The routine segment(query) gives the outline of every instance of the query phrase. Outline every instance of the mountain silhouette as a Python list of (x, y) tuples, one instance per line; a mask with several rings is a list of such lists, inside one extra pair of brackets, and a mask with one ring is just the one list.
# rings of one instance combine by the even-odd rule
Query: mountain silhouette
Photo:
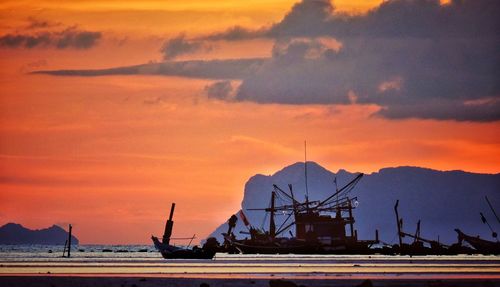
[[(446, 243), (454, 243), (458, 239), (454, 229), (459, 228), (466, 233), (493, 241), (491, 232), (487, 226), (481, 222), (479, 213), (483, 212), (495, 230), (500, 232), (500, 227), (484, 198), (487, 195), (494, 208), (500, 211), (500, 174), (482, 174), (459, 171), (441, 171), (424, 168), (404, 166), (400, 167), (383, 168), (377, 172), (365, 175), (348, 196), (357, 198), (358, 206), (354, 211), (355, 225), (359, 239), (375, 239), (375, 229), (379, 230), (380, 239), (386, 243), (392, 244), (397, 243), (396, 221), (394, 213), (394, 203), (399, 200), (399, 213), (404, 222), (403, 229), (408, 233), (415, 233), (417, 220), (421, 219), (421, 236)], [(304, 162), (297, 162), (269, 176), (258, 174), (251, 177), (245, 185), (242, 209), (253, 226), (268, 228), (268, 218), (263, 211), (252, 211), (247, 209), (269, 207), (273, 183), (288, 192), (288, 184), (292, 184), (295, 197), (301, 201), (305, 200), (305, 189)], [(313, 162), (307, 162), (309, 200), (322, 200), (335, 193), (335, 178), (339, 189), (359, 174), (341, 170), (334, 173)], [(221, 233), (228, 230), (225, 222), (210, 235), (222, 240)], [(234, 233), (240, 238), (249, 236), (238, 232), (247, 230), (240, 219)], [(277, 227), (285, 217), (277, 215)], [(294, 225), (288, 230), (295, 231)], [(287, 230), (282, 236), (289, 235)], [(407, 243), (412, 239), (406, 238)]]
[[(28, 229), (19, 224), (13, 223), (8, 223), (0, 228), (0, 244), (33, 244), (56, 245), (64, 245), (68, 237), (68, 233), (62, 228), (56, 225), (44, 229), (34, 230)], [(72, 244), (77, 245), (80, 241), (74, 236), (72, 236)]]

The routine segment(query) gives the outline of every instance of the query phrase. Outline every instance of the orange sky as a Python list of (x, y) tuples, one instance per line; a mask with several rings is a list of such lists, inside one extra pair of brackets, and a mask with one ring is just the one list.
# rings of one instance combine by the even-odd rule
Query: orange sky
[[(302, 160), (304, 138), (308, 141), (308, 157), (333, 171), (343, 168), (350, 171), (373, 172), (383, 167), (403, 165), (421, 166), (444, 170), (459, 169), (475, 172), (496, 173), (500, 171), (500, 131), (498, 122), (480, 123), (411, 119), (389, 120), (371, 116), (379, 107), (372, 105), (334, 106), (328, 105), (263, 105), (246, 102), (230, 103), (207, 99), (201, 92), (210, 81), (158, 76), (62, 77), (30, 75), (25, 72), (40, 69), (97, 68), (129, 65), (161, 60), (159, 48), (166, 37), (186, 32), (190, 35), (202, 35), (236, 25), (255, 28), (278, 21), (295, 1), (129, 1), (65, 1), (3, 1), (0, 5), (0, 33), (11, 33), (25, 29), (30, 18), (58, 23), (53, 28), (75, 25), (85, 29), (103, 31), (103, 39), (97, 46), (86, 50), (44, 48), (36, 49), (0, 49), (0, 223), (17, 222), (33, 229), (71, 222), (82, 243), (149, 243), (150, 234), (160, 235), (171, 202), (177, 202), (174, 236), (198, 235), (202, 239), (240, 207), (245, 180), (257, 173), (270, 174), (287, 165)], [(219, 41), (214, 49), (182, 57), (189, 59), (264, 57), (271, 55), (272, 43), (268, 40), (249, 40), (235, 43)], [(351, 13), (361, 13), (381, 1), (335, 1), (337, 9)]]

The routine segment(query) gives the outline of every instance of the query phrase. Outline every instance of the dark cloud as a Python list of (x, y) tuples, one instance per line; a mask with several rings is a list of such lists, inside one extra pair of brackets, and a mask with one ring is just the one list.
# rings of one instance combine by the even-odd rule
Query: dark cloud
[(61, 76), (96, 76), (119, 75), (152, 75), (179, 76), (191, 78), (216, 79), (240, 79), (248, 76), (261, 65), (266, 61), (263, 59), (256, 58), (252, 59), (218, 60), (205, 61), (201, 60), (183, 61), (170, 61), (158, 63), (151, 63), (139, 65), (105, 69), (85, 70), (64, 70), (38, 71), (32, 73), (34, 74), (45, 74)]
[(95, 45), (102, 35), (100, 32), (78, 31), (73, 28), (69, 28), (58, 34), (59, 38), (55, 42), (56, 47), (60, 49), (68, 48), (87, 49)]
[(329, 0), (303, 0), (293, 6), (290, 12), (286, 15), (282, 21), (272, 26), (268, 31), (268, 35), (275, 37), (304, 36), (311, 36), (326, 35), (330, 33), (330, 27), (324, 23), (329, 23), (333, 18), (334, 8)]
[(227, 40), (239, 40), (259, 37), (278, 38), (330, 36), (335, 38), (362, 37), (428, 38), (451, 37), (471, 37), (475, 38), (490, 37), (497, 37), (500, 24), (500, 19), (497, 15), (500, 11), (500, 5), (497, 0), (454, 0), (445, 5), (441, 5), (439, 0), (389, 0), (365, 14), (353, 15), (337, 12), (329, 0), (303, 0), (293, 6), (290, 12), (279, 22), (274, 24), (269, 27), (256, 30), (247, 29), (243, 27), (233, 27), (225, 31), (207, 36), (206, 39)]
[(436, 41), (414, 38), (403, 41), (382, 38), (375, 40), (362, 40), (357, 38), (344, 41), (342, 49), (338, 52), (327, 47), (318, 40), (293, 40), (274, 49), (273, 57), (248, 77), (244, 78), (236, 96), (236, 100), (263, 103), (306, 104), (348, 104), (354, 101), (363, 104), (377, 104), (383, 108), (379, 115), (390, 118), (424, 118), (481, 121), (500, 120), (498, 69), (500, 61), (494, 50), (498, 46), (496, 41), (482, 41), (483, 48), (479, 49), (478, 44), (461, 39), (451, 39)]
[[(491, 121), (500, 120), (500, 55), (498, 51), (500, 44), (500, 2), (488, 0), (469, 0), (453, 1), (447, 5), (440, 5), (438, 0), (419, 0), (411, 1), (399, 0), (387, 1), (364, 15), (349, 16), (332, 13), (334, 9), (328, 1), (304, 0), (293, 7), (283, 20), (270, 28), (267, 35), (277, 39), (272, 58), (259, 68), (255, 73), (243, 79), (235, 99), (265, 103), (306, 104), (349, 104), (355, 99), (357, 103), (377, 104), (383, 108), (378, 115), (388, 118), (420, 118), (477, 121)], [(339, 40), (342, 44), (340, 51), (326, 47), (317, 37), (331, 37)]]
[(56, 32), (40, 32), (33, 34), (7, 34), (0, 37), (0, 47), (13, 48), (29, 48), (27, 49), (42, 47), (53, 47), (59, 49), (65, 49), (69, 48), (80, 49), (87, 49), (95, 46), (102, 36), (100, 32), (83, 31), (75, 27), (70, 27), (64, 30)]
[(165, 60), (171, 60), (177, 57), (184, 54), (188, 54), (204, 50), (209, 50), (212, 48), (204, 42), (193, 40), (187, 40), (185, 34), (181, 34), (176, 37), (168, 40), (164, 43), (160, 50)]
[(205, 87), (205, 92), (208, 98), (223, 100), (224, 100), (228, 101), (232, 99), (234, 95), (234, 89), (232, 85), (231, 81), (219, 81), (214, 83), (213, 83)]
[[(473, 121), (500, 121), (500, 67), (500, 2), (496, 0), (454, 0), (443, 6), (436, 0), (390, 0), (362, 15), (348, 15), (337, 13), (329, 0), (302, 0), (279, 22), (267, 28), (252, 31), (237, 27), (201, 38), (189, 41), (183, 35), (172, 40), (169, 57), (194, 52), (210, 40), (238, 40), (259, 37), (268, 37), (276, 40), (271, 59), (169, 62), (93, 71), (49, 71), (44, 73), (60, 75), (160, 74), (223, 80), (241, 79), (241, 85), (234, 89), (229, 82), (219, 82), (207, 87), (205, 93), (213, 98), (234, 101), (250, 101), (260, 103), (301, 104), (376, 104), (382, 108), (377, 115), (389, 118), (419, 118)], [(331, 41), (341, 42), (341, 47), (331, 45)]]
[[(255, 30), (250, 29), (239, 26), (235, 26), (230, 28), (225, 31), (214, 33), (201, 38), (205, 40), (219, 40), (234, 41), (257, 38), (287, 38), (301, 36), (307, 36), (308, 37), (326, 35), (331, 35), (332, 30), (330, 24), (333, 19), (334, 8), (329, 0), (303, 0), (293, 6), (291, 10), (281, 21), (270, 26)], [(345, 15), (340, 18), (345, 18)]]
[[(334, 18), (333, 16), (334, 8), (329, 0), (303, 0), (293, 6), (291, 10), (281, 21), (270, 26), (255, 30), (250, 29), (239, 26), (235, 26), (230, 28), (225, 31), (214, 33), (201, 38), (205, 40), (219, 40), (234, 41), (257, 38), (281, 38), (300, 37), (304, 36), (308, 37), (312, 37), (324, 35), (331, 35), (332, 31), (331, 22)], [(344, 19), (349, 16), (341, 15), (340, 18)]]
[(386, 118), (397, 119), (401, 119), (408, 118), (409, 116), (416, 118), (449, 120), (447, 119), (470, 121), (486, 122), (491, 121), (496, 121), (500, 120), (500, 99), (496, 98), (487, 98), (474, 101), (451, 100), (431, 99), (427, 102), (418, 102), (414, 104), (402, 103), (404, 104), (392, 104), (383, 108), (380, 112), (376, 113)]
[(256, 30), (252, 30), (239, 26), (235, 26), (230, 28), (225, 31), (213, 33), (209, 35), (198, 38), (201, 40), (205, 40), (216, 41), (220, 40), (231, 41), (235, 41), (255, 38), (264, 37), (268, 37), (268, 29), (264, 28)]

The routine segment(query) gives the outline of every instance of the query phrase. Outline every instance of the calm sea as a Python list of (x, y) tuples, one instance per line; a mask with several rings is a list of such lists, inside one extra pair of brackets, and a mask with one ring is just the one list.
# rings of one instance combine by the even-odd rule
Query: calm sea
[(124, 276), (132, 274), (143, 276), (184, 277), (249, 277), (264, 278), (268, 277), (283, 278), (369, 278), (439, 278), (491, 278), (500, 279), (500, 256), (469, 255), (447, 256), (424, 256), (348, 255), (238, 255), (217, 253), (213, 260), (166, 260), (150, 245), (80, 245), (72, 248), (71, 258), (62, 257), (63, 246), (25, 245), (0, 245), (0, 275), (18, 274), (86, 275)]

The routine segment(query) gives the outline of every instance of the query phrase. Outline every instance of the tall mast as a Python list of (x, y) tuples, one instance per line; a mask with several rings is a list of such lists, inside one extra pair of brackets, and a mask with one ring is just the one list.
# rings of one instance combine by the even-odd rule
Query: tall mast
[(173, 224), (173, 216), (175, 207), (175, 203), (172, 203), (170, 213), (169, 218), (166, 223), (164, 234), (162, 240), (163, 243), (168, 245), (170, 243), (170, 239), (172, 234)]
[(309, 210), (309, 202), (308, 197), (309, 199), (308, 186), (307, 168), (307, 148), (306, 141), (304, 141), (304, 162), (305, 170), (304, 168), (305, 174), (305, 180), (306, 198), (306, 209)]
[(399, 200), (397, 200), (395, 205), (394, 208), (396, 216), (397, 222), (398, 235), (399, 243), (399, 247), (402, 248), (402, 237), (401, 226), (401, 222), (399, 218), (398, 209)]
[(276, 234), (276, 227), (274, 219), (275, 207), (275, 191), (272, 191), (271, 198), (270, 217), (270, 224), (269, 231), (271, 238), (275, 238)]
[(288, 184), (292, 200), (293, 210), (295, 216), (298, 212), (297, 207), (297, 202), (295, 201), (292, 185), (290, 184)]

